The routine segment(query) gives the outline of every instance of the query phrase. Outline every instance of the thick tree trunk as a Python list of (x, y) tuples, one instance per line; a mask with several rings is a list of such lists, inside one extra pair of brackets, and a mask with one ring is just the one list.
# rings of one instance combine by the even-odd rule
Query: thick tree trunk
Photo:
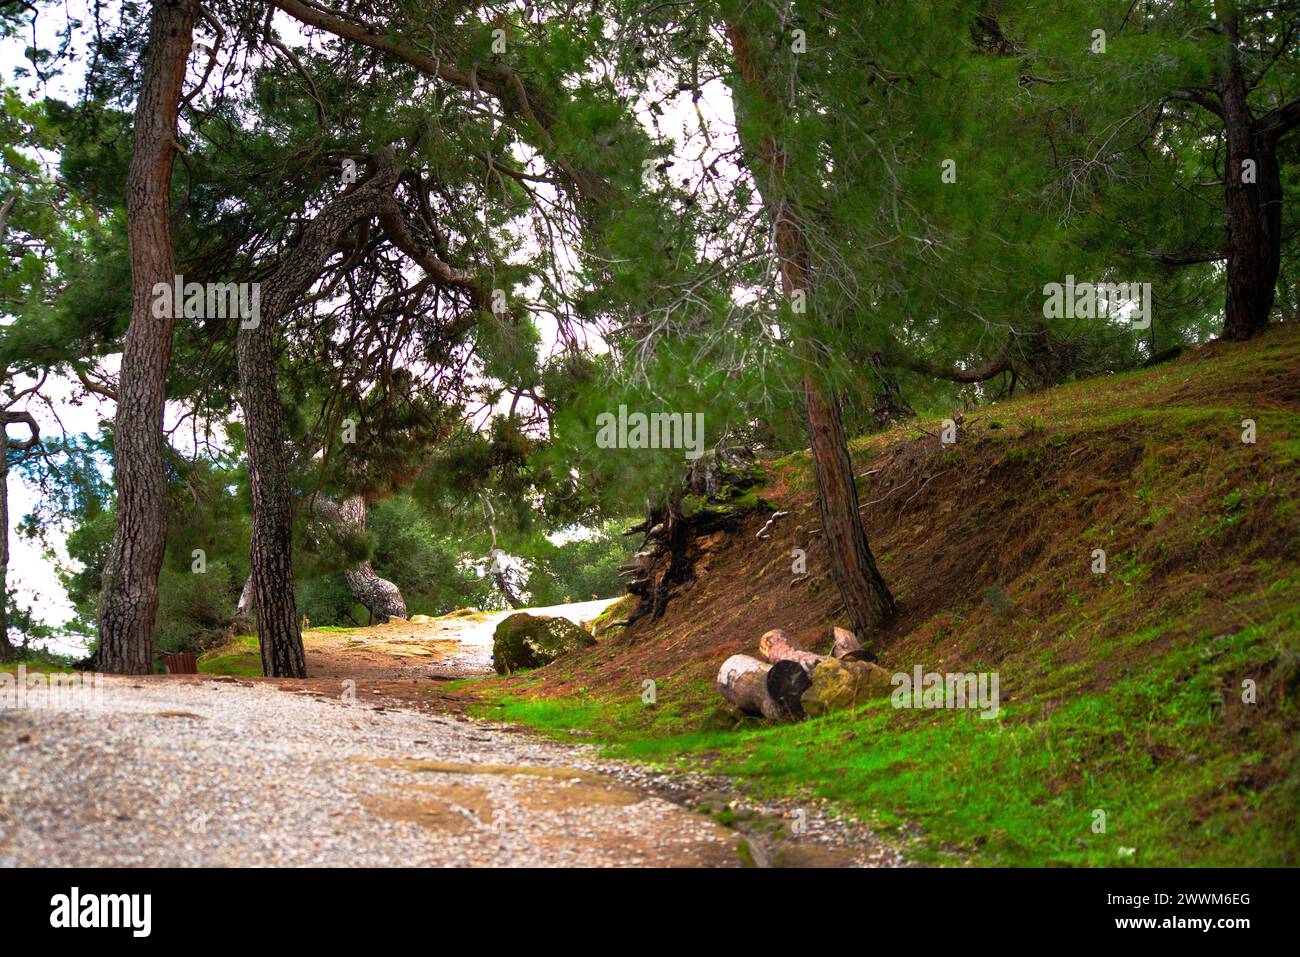
[[(1241, 59), (1236, 49), (1236, 18), (1227, 25), (1232, 42), (1229, 54), (1229, 66), (1218, 89), (1223, 106), (1223, 128), (1227, 142), (1225, 197), (1227, 205), (1227, 294), (1222, 338), (1240, 342), (1262, 333), (1268, 324), (1282, 264), (1282, 176), (1272, 138), (1260, 135), (1248, 104)], [(1256, 166), (1252, 182), (1244, 182), (1248, 162)]]
[[(1248, 340), (1266, 329), (1274, 301), (1281, 260), (1282, 187), (1273, 136), (1261, 135), (1247, 102), (1247, 89), (1238, 47), (1236, 14), (1226, 16), (1223, 26), (1230, 39), (1228, 65), (1219, 84), (1227, 149), (1225, 188), (1228, 238), (1224, 339), (1239, 341)], [(1249, 161), (1254, 167), (1253, 182), (1247, 182), (1244, 174)]]
[[(407, 608), (398, 586), (376, 574), (370, 559), (366, 560), (344, 573), (352, 596), (369, 611), (373, 622), (382, 623), (392, 618), (407, 618)], [(357, 495), (338, 503), (318, 498), (314, 503), (315, 513), (334, 527), (336, 535), (366, 533), (366, 506), (363, 496)]]
[(875, 563), (861, 518), (855, 479), (837, 400), (833, 393), (825, 394), (807, 377), (804, 383), (811, 447), (818, 483), (820, 516), (833, 571), (847, 612), (855, 632), (863, 639), (893, 614), (895, 606), (893, 597)]
[(292, 520), (286, 434), (277, 383), (274, 323), (265, 315), (255, 329), (242, 329), (238, 337), (238, 368), (243, 412), (248, 439), (249, 474), (252, 509), (251, 559), (259, 641), (264, 676), (306, 678), (305, 658), (297, 614), (292, 565)]
[[(874, 562), (860, 514), (855, 481), (837, 395), (819, 383), (809, 371), (803, 381), (810, 444), (818, 482), (818, 502), (833, 572), (852, 625), (863, 639), (894, 613), (895, 601)], [(743, 152), (773, 223), (782, 287), (788, 299), (798, 295), (811, 303), (813, 286), (806, 234), (801, 214), (792, 201), (786, 184), (788, 155), (773, 133), (763, 133), (755, 145), (743, 122), (739, 127)], [(747, 100), (773, 100), (757, 65), (752, 40), (738, 19), (727, 23), (727, 32), (741, 82), (735, 91), (738, 111), (753, 112)], [(811, 370), (819, 365), (815, 344), (803, 343), (799, 351), (803, 363)]]
[(249, 470), (253, 509), (251, 560), (258, 614), (257, 622), (264, 674), (279, 677), (306, 677), (305, 661), (295, 599), (292, 565), (292, 516), (287, 435), (278, 387), (276, 327), (314, 282), (349, 230), (364, 220), (392, 212), (395, 201), (390, 192), (400, 173), (393, 150), (387, 148), (376, 157), (374, 173), (367, 181), (328, 203), (303, 231), (298, 244), (262, 286), (260, 321), (240, 330), (238, 337), (238, 365), (242, 408), (248, 437)]
[(173, 283), (175, 268), (171, 231), (170, 191), (178, 108), (198, 5), (197, 0), (158, 0), (154, 5), (141, 88), (135, 112), (133, 153), (125, 189), (133, 292), (131, 316), (122, 356), (114, 445), (117, 522), (105, 562), (99, 612), (99, 667), (109, 673), (142, 674), (153, 671), (153, 631), (158, 604), (158, 579), (163, 558), (167, 525), (168, 483), (164, 460), (163, 415), (174, 316), (153, 316), (152, 289), (157, 282)]
[(0, 427), (0, 662), (16, 660), (17, 654), (8, 636), (7, 599), (7, 575), (9, 560), (9, 524), (7, 493), (8, 463), (8, 444), (7, 435)]

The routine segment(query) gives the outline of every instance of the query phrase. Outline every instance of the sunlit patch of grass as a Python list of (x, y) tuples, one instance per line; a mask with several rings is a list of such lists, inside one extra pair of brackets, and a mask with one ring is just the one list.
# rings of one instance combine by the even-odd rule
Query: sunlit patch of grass
[(259, 641), (256, 635), (241, 635), (233, 637), (222, 646), (211, 650), (199, 656), (197, 666), (199, 673), (242, 676), (262, 676), (262, 670)]

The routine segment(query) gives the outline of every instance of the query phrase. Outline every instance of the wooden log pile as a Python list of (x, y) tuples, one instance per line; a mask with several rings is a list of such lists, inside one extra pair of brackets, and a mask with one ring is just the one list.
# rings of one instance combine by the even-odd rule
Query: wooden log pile
[(875, 656), (865, 649), (852, 631), (835, 626), (830, 655), (809, 651), (781, 629), (771, 629), (759, 638), (758, 657), (742, 654), (733, 655), (723, 663), (715, 684), (724, 698), (743, 713), (760, 716), (773, 721), (799, 720), (811, 714), (820, 714), (837, 707), (853, 706), (889, 688), (889, 673), (875, 663)]

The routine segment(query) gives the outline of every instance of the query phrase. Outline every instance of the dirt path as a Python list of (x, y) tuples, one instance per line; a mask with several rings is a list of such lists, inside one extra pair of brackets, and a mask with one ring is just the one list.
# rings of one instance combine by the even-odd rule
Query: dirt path
[[(741, 866), (752, 858), (767, 864), (763, 845), (688, 808), (705, 793), (703, 783), (600, 760), (591, 747), (549, 741), (456, 714), (460, 701), (438, 692), (445, 680), (487, 672), (493, 631), (504, 612), (392, 624), (343, 632), (315, 630), (306, 634), (311, 680), (295, 681), (202, 676), (104, 679), (99, 696), (70, 705), (46, 687), (29, 688), (23, 708), (0, 696), (0, 750), (8, 759), (0, 768), (0, 866), (208, 866), (212, 865), (431, 866)], [(800, 855), (798, 863), (897, 863), (896, 855), (876, 841), (848, 852)], [(536, 611), (586, 620), (608, 603), (583, 603)]]

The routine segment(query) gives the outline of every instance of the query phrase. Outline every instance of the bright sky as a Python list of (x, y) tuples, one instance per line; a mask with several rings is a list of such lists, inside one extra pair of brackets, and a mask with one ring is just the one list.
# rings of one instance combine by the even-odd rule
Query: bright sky
[[(71, 607), (55, 575), (54, 566), (44, 558), (40, 544), (13, 534), (12, 529), (38, 502), (39, 490), (11, 475), (9, 482), (10, 545), (11, 551), (8, 582), (19, 604), (32, 606), (37, 617), (49, 624), (62, 625), (71, 617)], [(43, 436), (58, 436), (64, 429), (70, 434), (98, 431), (100, 418), (113, 415), (112, 402), (92, 396), (74, 406), (70, 400), (82, 390), (75, 380), (52, 376), (43, 387), (58, 411), (57, 418), (43, 402), (29, 401), (26, 407), (38, 421)], [(47, 84), (37, 85), (33, 79), (15, 80), (15, 69), (28, 64), (22, 53), (33, 40), (29, 30), (18, 37), (0, 42), (0, 78), (26, 92), (74, 100), (81, 81), (79, 64)], [(56, 45), (55, 31), (64, 23), (62, 12), (50, 9), (39, 20), (37, 38), (40, 45), (48, 48)], [(87, 20), (84, 0), (71, 0), (67, 7), (68, 13)], [(79, 34), (75, 40), (71, 51), (78, 64), (84, 60), (85, 45)], [(56, 643), (56, 651), (79, 651), (79, 646)], [(15, 383), (19, 390), (32, 382), (19, 376)], [(27, 430), (15, 427), (13, 435), (25, 435)], [(0, 322), (12, 321), (7, 317), (0, 317)], [(62, 536), (55, 546), (61, 549)], [(45, 157), (51, 164), (57, 158)]]

